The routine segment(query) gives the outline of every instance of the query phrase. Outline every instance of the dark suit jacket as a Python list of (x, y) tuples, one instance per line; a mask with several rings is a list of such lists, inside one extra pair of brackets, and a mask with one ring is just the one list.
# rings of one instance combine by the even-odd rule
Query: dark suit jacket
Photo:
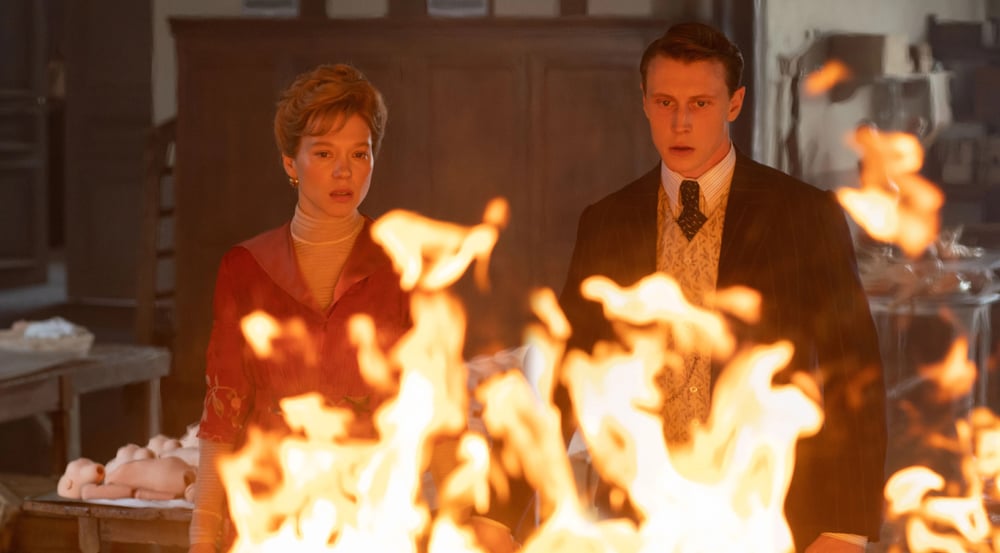
[[(812, 371), (821, 378), (825, 413), (825, 425), (817, 436), (799, 442), (796, 466), (785, 510), (800, 550), (822, 532), (858, 533), (877, 541), (881, 519), (885, 433), (884, 390), (876, 332), (857, 272), (851, 236), (842, 211), (832, 193), (821, 191), (738, 153), (726, 211), (717, 280), (718, 289), (744, 284), (762, 294), (761, 323), (734, 327), (741, 342), (770, 343), (783, 338), (793, 340), (796, 352), (791, 369)], [(649, 173), (583, 210), (568, 276), (559, 301), (574, 329), (570, 345), (589, 351), (595, 340), (615, 338), (597, 303), (582, 299), (579, 292), (582, 279), (599, 273), (626, 287), (655, 271), (657, 190), (660, 185), (660, 165)], [(713, 383), (720, 366), (713, 368)]]

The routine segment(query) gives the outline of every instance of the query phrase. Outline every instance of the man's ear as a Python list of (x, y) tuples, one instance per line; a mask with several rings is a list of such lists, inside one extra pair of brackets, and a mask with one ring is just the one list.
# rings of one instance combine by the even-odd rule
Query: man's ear
[(645, 88), (644, 84), (640, 78), (639, 86), (641, 95), (640, 98), (643, 111), (646, 116), (648, 120), (650, 114), (647, 112), (647, 108), (645, 100)]
[(741, 85), (731, 96), (729, 102), (729, 108), (727, 118), (729, 122), (733, 122), (737, 118), (741, 111), (746, 91), (746, 87)]

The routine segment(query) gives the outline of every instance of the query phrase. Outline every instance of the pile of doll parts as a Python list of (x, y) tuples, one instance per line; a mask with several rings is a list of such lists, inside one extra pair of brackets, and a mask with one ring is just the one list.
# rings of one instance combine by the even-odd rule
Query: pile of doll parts
[(89, 501), (96, 500), (134, 499), (152, 501), (182, 499), (193, 502), (198, 462), (198, 452), (197, 425), (192, 425), (180, 440), (157, 434), (144, 447), (136, 444), (128, 444), (119, 448), (115, 457), (103, 464), (82, 457), (69, 462), (57, 485), (57, 494), (63, 498)]

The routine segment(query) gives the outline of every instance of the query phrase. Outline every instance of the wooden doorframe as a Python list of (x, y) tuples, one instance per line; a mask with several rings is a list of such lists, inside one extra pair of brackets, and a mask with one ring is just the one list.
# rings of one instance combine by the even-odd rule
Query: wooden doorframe
[(715, 23), (741, 50), (744, 60), (743, 82), (747, 89), (741, 114), (732, 127), (732, 137), (737, 149), (756, 159), (760, 153), (757, 137), (762, 134), (756, 124), (761, 112), (758, 107), (763, 96), (763, 84), (762, 73), (758, 69), (758, 41), (764, 14), (764, 0), (714, 0), (713, 17)]

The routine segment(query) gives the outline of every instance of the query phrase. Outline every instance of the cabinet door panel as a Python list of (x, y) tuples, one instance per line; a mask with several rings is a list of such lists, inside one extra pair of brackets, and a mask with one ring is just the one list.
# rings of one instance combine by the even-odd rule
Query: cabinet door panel
[(562, 60), (548, 60), (543, 69), (541, 92), (540, 139), (545, 152), (540, 166), (546, 185), (539, 187), (538, 206), (549, 222), (538, 245), (549, 253), (540, 259), (540, 280), (560, 291), (575, 238), (577, 219), (586, 206), (633, 180), (655, 165), (658, 159), (650, 140), (641, 105), (641, 97), (634, 60), (608, 60), (601, 64), (583, 65)]
[(143, 159), (146, 136), (152, 125), (151, 72), (152, 26), (134, 23), (151, 21), (151, 2), (147, 0), (77, 0), (66, 4), (66, 125), (65, 184), (67, 293), (70, 299), (85, 302), (131, 303), (135, 301), (144, 170)]
[(0, 288), (44, 282), (46, 276), (47, 248), (47, 175), (45, 162), (47, 155), (44, 66), (44, 21), (41, 3), (31, 0), (7, 0), (0, 3), (0, 52), (5, 52), (0, 58)]

